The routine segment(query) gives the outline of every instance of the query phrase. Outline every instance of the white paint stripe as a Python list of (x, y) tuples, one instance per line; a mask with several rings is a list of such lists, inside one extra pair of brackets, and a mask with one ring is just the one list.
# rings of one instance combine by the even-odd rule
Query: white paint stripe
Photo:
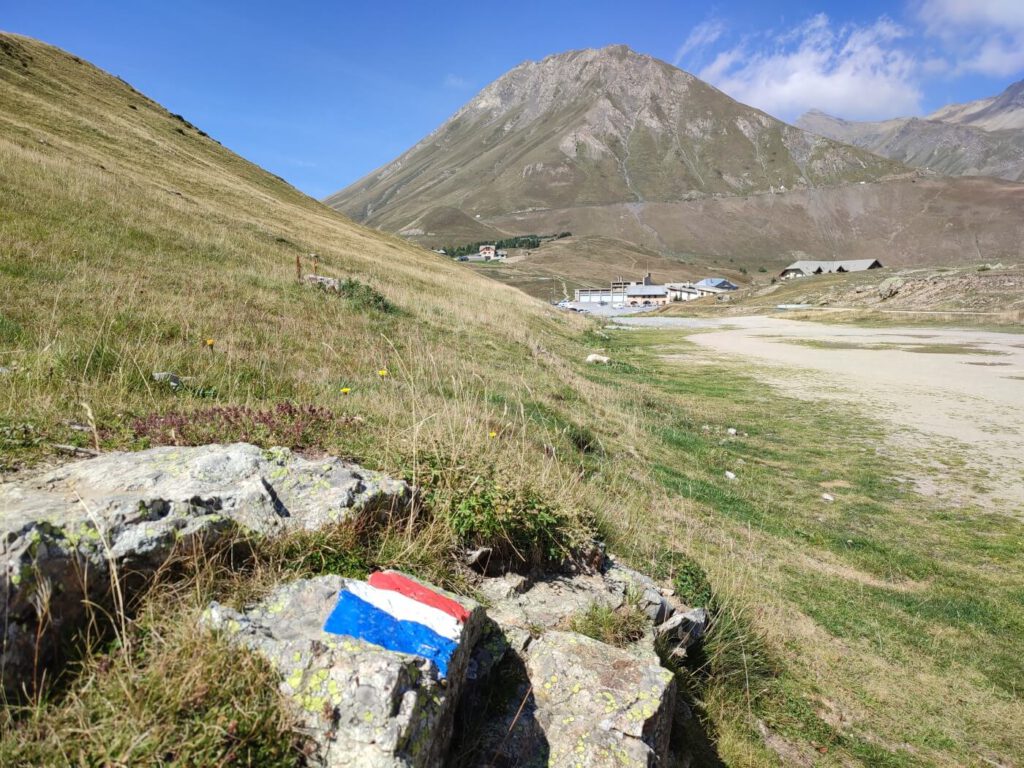
[(458, 642), (461, 636), (462, 625), (455, 618), (440, 610), (424, 604), (392, 590), (383, 590), (362, 582), (350, 582), (347, 586), (348, 590), (357, 597), (400, 620), (415, 622), (423, 625), (445, 638)]

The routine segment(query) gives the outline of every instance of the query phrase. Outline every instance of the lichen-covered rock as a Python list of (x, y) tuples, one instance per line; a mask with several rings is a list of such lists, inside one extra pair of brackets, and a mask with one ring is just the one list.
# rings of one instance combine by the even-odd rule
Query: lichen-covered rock
[[(407, 484), (334, 458), (307, 460), (284, 449), (264, 450), (248, 444), (158, 448), (135, 453), (113, 453), (60, 467), (33, 478), (0, 484), (0, 612), (5, 617), (0, 640), (0, 672), (5, 692), (16, 693), (34, 672), (37, 640), (44, 663), (60, 642), (85, 621), (86, 603), (106, 604), (114, 568), (126, 597), (174, 553), (202, 547), (239, 530), (264, 536), (297, 528), (312, 530), (360, 514), (383, 514), (408, 508), (412, 492)], [(45, 630), (36, 638), (41, 616)]]
[(532, 716), (543, 732), (549, 765), (601, 768), (666, 765), (676, 689), (673, 673), (662, 667), (655, 653), (638, 649), (619, 649), (575, 633), (552, 631), (531, 642), (525, 652), (525, 667), (531, 683), (535, 706)]
[(534, 580), (510, 582), (508, 576), (483, 580), (480, 591), (490, 604), (489, 615), (505, 629), (514, 628), (528, 630), (555, 628), (563, 625), (572, 617), (595, 605), (618, 609), (628, 598), (637, 602), (649, 617), (653, 625), (663, 623), (681, 606), (663, 595), (656, 582), (644, 575), (622, 565), (609, 556), (599, 571), (570, 574), (557, 574)]
[(661, 590), (653, 579), (637, 571), (628, 568), (609, 558), (609, 564), (603, 574), (604, 580), (616, 593), (629, 594), (641, 607), (654, 624), (662, 623), (674, 613), (676, 606), (662, 594)]
[[(493, 651), (476, 653), (491, 664), (479, 663), (478, 668), (492, 670), (483, 695), (470, 688), (471, 710), (464, 713), (470, 733), (460, 740), (459, 748), (471, 762), (501, 768), (529, 768), (547, 766), (665, 766), (676, 692), (672, 674), (662, 667), (654, 649), (655, 625), (663, 626), (666, 639), (682, 649), (698, 637), (695, 620), (705, 615), (703, 610), (684, 612), (677, 600), (665, 596), (655, 581), (609, 557), (595, 571), (553, 575), (533, 580), (485, 579), (479, 589), (489, 604), (488, 614), (503, 632), (509, 650), (496, 666)], [(652, 622), (643, 639), (622, 650), (565, 630), (572, 618), (597, 605), (618, 610), (627, 600), (640, 605)], [(489, 701), (489, 710), (481, 716), (477, 702)]]
[(486, 617), (477, 603), (450, 595), (469, 611), (457, 648), (450, 661), (443, 685), (439, 679), (436, 665), (416, 656), (392, 652), (350, 637), (325, 632), (323, 626), (348, 580), (333, 575), (283, 584), (258, 605), (241, 613), (213, 603), (205, 618), (205, 623), (268, 659), (280, 675), (280, 689), (292, 703), (301, 730), (316, 748), (311, 760), (322, 767), (359, 766), (367, 768), (416, 768), (443, 764), (452, 733), (455, 711), (469, 671), (471, 651), (479, 638)]
[(488, 613), (506, 631), (513, 628), (528, 631), (558, 627), (574, 615), (583, 612), (595, 604), (615, 608), (623, 604), (624, 592), (607, 583), (600, 574), (577, 574), (573, 575), (554, 575), (535, 580), (523, 591), (507, 591), (506, 579), (485, 579), (480, 588), (481, 593), (490, 602)]
[(681, 658), (685, 656), (688, 649), (703, 638), (708, 629), (709, 617), (705, 608), (699, 607), (684, 611), (677, 612), (664, 622), (655, 628), (656, 637), (664, 641), (667, 649), (674, 657)]

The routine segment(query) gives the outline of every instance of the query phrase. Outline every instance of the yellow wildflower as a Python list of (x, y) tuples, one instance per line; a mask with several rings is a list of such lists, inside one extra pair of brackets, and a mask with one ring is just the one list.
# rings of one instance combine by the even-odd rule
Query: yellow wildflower
[(489, 433), (489, 438), (493, 439), (497, 437), (497, 432), (493, 430), (492, 429)]
[(389, 376), (389, 372), (387, 368), (382, 368), (377, 372), (380, 377), (385, 378)]
[(348, 387), (343, 387), (339, 389), (342, 395), (347, 395), (350, 393), (351, 389)]
[(214, 339), (212, 338), (206, 338), (204, 343), (207, 348), (212, 348), (214, 345)]

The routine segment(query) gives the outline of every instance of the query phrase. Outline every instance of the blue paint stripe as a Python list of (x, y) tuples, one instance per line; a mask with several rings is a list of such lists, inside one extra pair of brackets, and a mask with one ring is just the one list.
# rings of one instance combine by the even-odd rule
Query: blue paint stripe
[(345, 590), (340, 593), (338, 601), (323, 627), (326, 632), (354, 637), (382, 647), (388, 650), (421, 656), (434, 662), (440, 670), (441, 676), (446, 677), (448, 664), (458, 644), (444, 637), (424, 625), (409, 621), (402, 621)]

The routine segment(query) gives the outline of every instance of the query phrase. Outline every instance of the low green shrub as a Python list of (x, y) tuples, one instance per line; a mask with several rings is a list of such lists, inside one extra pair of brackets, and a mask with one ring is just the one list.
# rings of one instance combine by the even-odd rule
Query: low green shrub
[(395, 314), (399, 313), (399, 308), (373, 287), (353, 278), (347, 278), (339, 283), (339, 292), (354, 308), (365, 310), (369, 310), (386, 314)]
[(707, 573), (694, 559), (680, 552), (667, 550), (658, 557), (651, 576), (659, 580), (669, 580), (678, 598), (689, 606), (713, 608), (714, 593)]
[(527, 569), (561, 562), (571, 558), (575, 531), (572, 519), (547, 502), (534, 490), (513, 488), (491, 479), (479, 482), (468, 491), (455, 494), (449, 514), (449, 523), (462, 544), (468, 548), (487, 547), (492, 549), (494, 558), (511, 564), (518, 569)]

